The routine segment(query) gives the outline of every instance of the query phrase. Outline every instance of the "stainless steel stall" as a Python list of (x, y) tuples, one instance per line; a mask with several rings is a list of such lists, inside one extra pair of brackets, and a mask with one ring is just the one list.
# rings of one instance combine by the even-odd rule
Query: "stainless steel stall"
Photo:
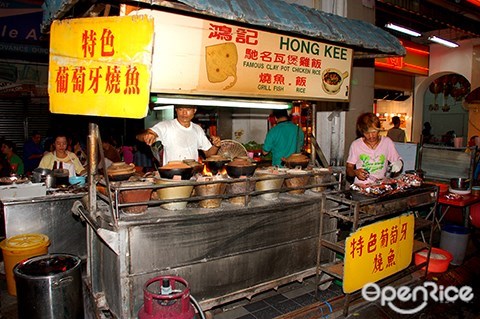
[(6, 237), (28, 233), (40, 233), (48, 236), (50, 240), (49, 253), (66, 253), (73, 254), (85, 259), (87, 254), (86, 249), (86, 225), (76, 216), (72, 213), (72, 207), (74, 203), (84, 197), (87, 193), (83, 192), (81, 193), (65, 193), (49, 194), (45, 196), (19, 199), (13, 198), (5, 198), (1, 200), (0, 205), (2, 208), (2, 221)]

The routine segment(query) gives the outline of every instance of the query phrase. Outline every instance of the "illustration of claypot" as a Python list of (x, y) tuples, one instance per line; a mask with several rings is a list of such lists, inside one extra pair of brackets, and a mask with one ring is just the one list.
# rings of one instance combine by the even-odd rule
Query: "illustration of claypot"
[(333, 68), (327, 68), (329, 69), (325, 69), (322, 73), (322, 87), (324, 91), (328, 94), (337, 94), (340, 90), (343, 82), (349, 75), (348, 71), (343, 72), (343, 74), (340, 70)]

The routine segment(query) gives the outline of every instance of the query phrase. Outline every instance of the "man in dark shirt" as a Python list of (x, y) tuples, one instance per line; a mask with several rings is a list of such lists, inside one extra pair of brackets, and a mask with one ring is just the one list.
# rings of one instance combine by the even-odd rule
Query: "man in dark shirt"
[(44, 151), (40, 143), (41, 141), (41, 134), (36, 131), (35, 130), (32, 134), (30, 139), (24, 144), (23, 151), (23, 160), (25, 168), (25, 174), (30, 173), (36, 168), (37, 168), (44, 153)]

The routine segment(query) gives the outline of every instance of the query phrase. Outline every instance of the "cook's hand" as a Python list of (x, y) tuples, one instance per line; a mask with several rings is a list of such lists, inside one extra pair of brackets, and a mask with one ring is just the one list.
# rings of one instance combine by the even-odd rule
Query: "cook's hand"
[(368, 179), (369, 175), (368, 171), (362, 168), (361, 168), (354, 170), (355, 174), (355, 175), (359, 180), (363, 181), (367, 179)]
[(145, 142), (145, 143), (150, 146), (155, 142), (157, 138), (157, 134), (152, 131), (148, 130), (138, 135), (137, 134), (136, 138), (141, 141)]
[(211, 139), (211, 141), (212, 145), (218, 148), (222, 147), (221, 146), (221, 141), (220, 137), (216, 136), (212, 136)]
[(391, 171), (392, 173), (396, 173), (400, 172), (403, 166), (403, 162), (400, 160), (393, 162), (391, 167)]

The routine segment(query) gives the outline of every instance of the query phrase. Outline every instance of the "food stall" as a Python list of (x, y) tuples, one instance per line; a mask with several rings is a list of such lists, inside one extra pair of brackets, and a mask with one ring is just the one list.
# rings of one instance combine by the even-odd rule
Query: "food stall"
[[(140, 7), (121, 6), (122, 17), (103, 17), (61, 20), (72, 7), (57, 7), (54, 1), (47, 1), (47, 25), (51, 24), (50, 81), (51, 109), (58, 113), (143, 118), (150, 102), (163, 106), (176, 104), (211, 105), (238, 107), (287, 108), (293, 99), (348, 102), (353, 58), (403, 54), (405, 50), (396, 39), (368, 24), (330, 15), (281, 1), (273, 1), (266, 10), (278, 20), (289, 21), (281, 16), (294, 9), (301, 36), (284, 34), (292, 25), (273, 24), (283, 33), (273, 33), (268, 21), (256, 22), (245, 4), (235, 2), (235, 8), (251, 14), (235, 11), (237, 18), (229, 22), (232, 12), (204, 6), (207, 2), (186, 1), (145, 3)], [(320, 223), (321, 206), (326, 204), (321, 193), (339, 190), (343, 182), (341, 172), (326, 168), (313, 167), (283, 171), (257, 168), (254, 175), (234, 176), (221, 170), (212, 176), (218, 178), (177, 180), (148, 176), (116, 181), (108, 173), (97, 179), (97, 154), (101, 153), (99, 129), (92, 125), (89, 131), (89, 186), (88, 203), (75, 203), (74, 210), (88, 225), (88, 243), (87, 286), (98, 311), (107, 311), (114, 318), (135, 318), (143, 302), (142, 289), (147, 280), (160, 275), (179, 275), (190, 283), (191, 291), (204, 310), (267, 290), (315, 274), (319, 234), (336, 235), (335, 221)], [(126, 81), (115, 83), (104, 81), (101, 75), (86, 83), (84, 91), (69, 91), (56, 79), (79, 75), (71, 70), (107, 72), (113, 64)], [(370, 30), (354, 40), (350, 28), (338, 30), (341, 34), (327, 34), (322, 18), (333, 24), (349, 23), (357, 30)], [(86, 39), (94, 39), (101, 34), (103, 39), (101, 51), (90, 50)], [(202, 194), (203, 187), (221, 189), (215, 194)], [(172, 197), (162, 197), (178, 191), (186, 192)], [(126, 198), (133, 193), (138, 197), (130, 202)], [(131, 173), (128, 168), (123, 167), (119, 171)], [(104, 107), (104, 101), (110, 101), (109, 108)], [(265, 189), (265, 183), (277, 186)], [(307, 25), (301, 21), (316, 21)]]

